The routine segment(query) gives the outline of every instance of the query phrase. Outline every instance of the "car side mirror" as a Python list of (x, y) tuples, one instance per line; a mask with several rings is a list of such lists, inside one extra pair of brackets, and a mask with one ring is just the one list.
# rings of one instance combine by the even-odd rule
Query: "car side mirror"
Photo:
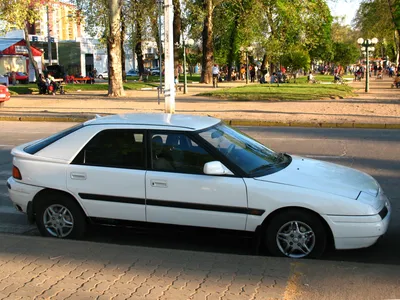
[(204, 165), (203, 172), (208, 175), (234, 175), (229, 169), (224, 166), (221, 162), (217, 161), (210, 161), (212, 162), (208, 162)]

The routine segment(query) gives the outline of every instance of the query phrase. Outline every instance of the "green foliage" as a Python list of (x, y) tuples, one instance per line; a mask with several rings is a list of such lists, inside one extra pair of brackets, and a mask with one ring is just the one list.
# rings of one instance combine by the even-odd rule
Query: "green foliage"
[(39, 19), (39, 9), (45, 4), (49, 1), (29, 0), (2, 0), (0, 3), (0, 20), (5, 21), (3, 31), (8, 32), (13, 28), (22, 29), (25, 27), (27, 22), (32, 23)]
[(360, 52), (359, 48), (353, 43), (349, 43), (338, 42), (334, 43), (334, 53), (333, 62), (340, 65), (345, 66), (351, 64), (356, 63), (357, 59), (359, 58)]
[(379, 43), (374, 47), (377, 49), (381, 49), (381, 53), (383, 52), (387, 55), (389, 55), (391, 60), (395, 62), (400, 46), (399, 36), (400, 34), (400, 4), (398, 0), (370, 0), (368, 1), (364, 0), (360, 5), (356, 15), (355, 22), (356, 27), (359, 28), (359, 33), (358, 37), (369, 38), (378, 37)]
[(298, 71), (300, 69), (308, 70), (310, 66), (310, 57), (307, 51), (299, 49), (294, 49), (288, 51), (282, 55), (281, 60), (282, 65), (286, 67), (289, 72), (294, 73)]

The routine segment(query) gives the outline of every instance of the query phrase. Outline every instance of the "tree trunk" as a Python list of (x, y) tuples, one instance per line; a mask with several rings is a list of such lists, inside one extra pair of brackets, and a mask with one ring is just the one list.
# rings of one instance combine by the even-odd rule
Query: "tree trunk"
[(108, 97), (116, 97), (123, 96), (124, 94), (121, 65), (121, 26), (120, 28), (121, 20), (121, 9), (122, 5), (121, 1), (117, 0), (108, 0), (109, 16), (109, 35), (107, 39), (109, 50), (109, 80)]
[(126, 81), (126, 76), (125, 59), (125, 55), (124, 44), (126, 27), (125, 25), (125, 21), (123, 18), (123, 14), (121, 9), (121, 21), (122, 19), (121, 26), (121, 61), (122, 77), (123, 81)]
[(265, 70), (267, 65), (267, 54), (264, 54), (262, 62), (260, 69), (263, 70)]
[(31, 44), (30, 44), (28, 31), (26, 25), (24, 28), (24, 34), (27, 48), (28, 52), (29, 59), (31, 64), (33, 65), (35, 72), (36, 82), (39, 78), (39, 71), (37, 63), (34, 59), (31, 47)]
[(203, 52), (202, 63), (201, 78), (200, 82), (208, 84), (212, 82), (212, 75), (213, 53), (213, 43), (212, 45), (213, 29), (212, 17), (213, 9), (213, 0), (204, 0), (203, 5), (204, 10), (206, 13), (202, 35)]
[[(391, 0), (387, 0), (392, 20), (393, 26), (393, 27), (395, 30), (395, 39), (394, 39), (396, 46), (396, 60), (397, 58), (396, 64), (400, 64), (399, 58), (400, 42), (399, 37), (400, 39), (400, 28), (399, 24), (396, 24), (396, 11), (395, 2), (393, 4)], [(397, 35), (397, 40), (396, 37), (396, 33)]]
[(227, 60), (228, 66), (227, 81), (231, 81), (232, 79), (232, 71), (233, 65), (235, 58), (235, 47), (237, 35), (237, 29), (239, 21), (239, 14), (237, 14), (234, 21), (234, 25), (232, 29), (230, 40), (230, 44), (228, 56), (228, 62)]
[(138, 64), (139, 80), (143, 80), (144, 70), (144, 65), (142, 47), (142, 27), (140, 23), (141, 22), (137, 20), (136, 23), (136, 41), (135, 50), (137, 62)]
[(177, 66), (179, 65), (180, 55), (179, 57), (180, 50), (179, 52), (180, 46), (183, 41), (180, 41), (180, 39), (182, 31), (182, 22), (181, 15), (180, 0), (173, 0), (174, 11), (173, 28), (173, 32), (174, 54), (174, 70), (175, 68), (174, 75), (177, 76), (179, 75)]
[[(156, 42), (158, 51), (158, 55), (161, 56), (163, 52), (162, 45), (161, 43), (160, 45), (160, 26), (162, 26), (162, 24), (159, 24), (159, 19), (162, 14), (159, 10), (156, 18), (152, 18), (151, 20), (153, 35), (154, 33), (154, 38)], [(160, 65), (160, 69), (161, 71), (161, 67)]]

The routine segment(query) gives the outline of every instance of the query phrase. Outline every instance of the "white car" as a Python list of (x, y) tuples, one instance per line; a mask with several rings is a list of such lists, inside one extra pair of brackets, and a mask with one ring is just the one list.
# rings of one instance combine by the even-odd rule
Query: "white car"
[(108, 71), (105, 71), (100, 73), (96, 76), (100, 79), (107, 79), (108, 77)]
[(350, 249), (367, 247), (375, 243), (387, 230), (392, 209), (387, 198), (376, 180), (364, 173), (350, 168), (329, 163), (275, 152), (247, 136), (211, 117), (170, 114), (128, 114), (96, 118), (44, 139), (22, 145), (13, 149), (13, 175), (7, 182), (10, 198), (18, 210), (27, 213), (30, 221), (35, 220), (42, 235), (63, 238), (83, 238), (87, 222), (114, 223), (121, 220), (128, 221), (216, 228), (249, 232), (258, 235), (272, 254), (296, 258), (320, 256), (330, 242), (338, 249)]

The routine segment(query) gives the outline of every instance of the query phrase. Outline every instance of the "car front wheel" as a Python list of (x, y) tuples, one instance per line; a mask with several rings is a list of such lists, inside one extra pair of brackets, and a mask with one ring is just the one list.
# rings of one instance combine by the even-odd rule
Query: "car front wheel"
[(86, 218), (83, 212), (77, 203), (71, 198), (65, 195), (56, 193), (51, 194), (46, 196), (38, 203), (36, 211), (36, 222), (39, 230), (42, 236), (64, 238), (80, 239), (84, 236), (86, 228)]
[(103, 76), (101, 75), (98, 76), (99, 79), (103, 79)]
[(313, 214), (306, 211), (298, 210), (290, 210), (278, 214), (272, 219), (267, 228), (265, 241), (267, 249), (275, 256), (286, 256), (292, 258), (316, 258), (322, 255), (326, 247), (327, 241), (327, 235), (325, 231), (324, 226), (318, 217)]

